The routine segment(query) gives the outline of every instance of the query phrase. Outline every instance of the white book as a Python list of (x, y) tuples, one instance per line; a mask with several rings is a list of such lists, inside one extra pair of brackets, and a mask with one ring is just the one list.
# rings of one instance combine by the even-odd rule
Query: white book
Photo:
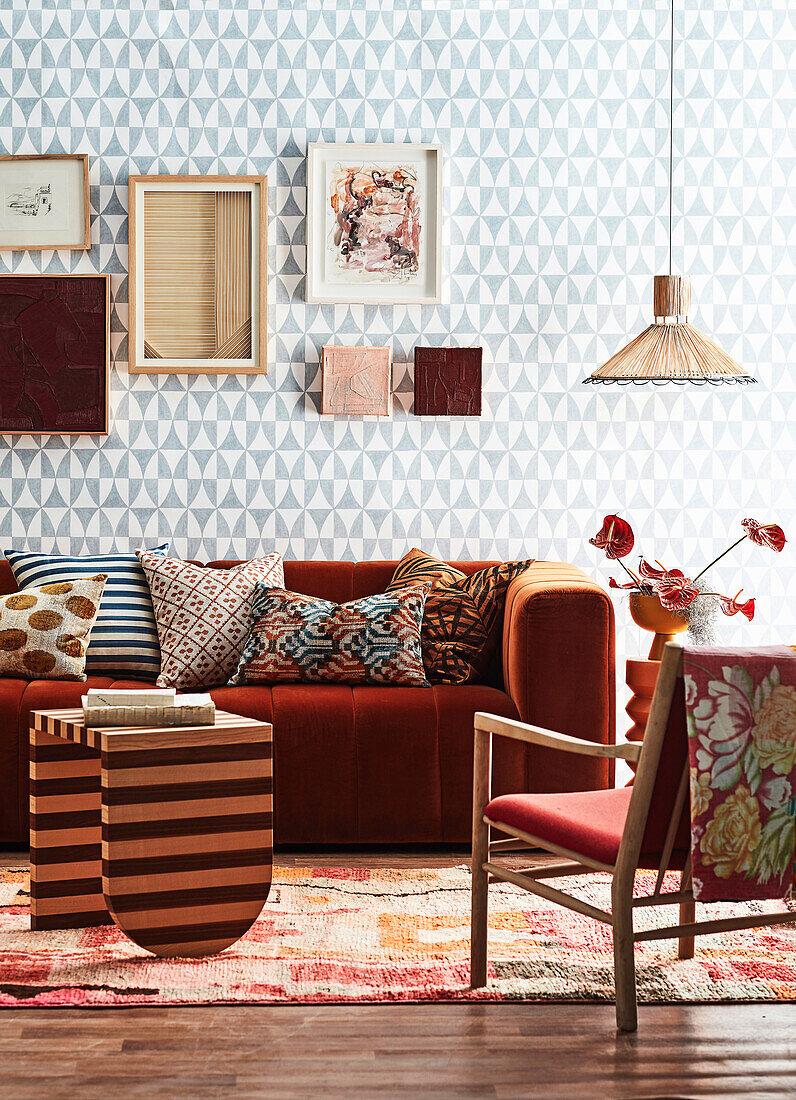
[(213, 725), (215, 720), (215, 706), (209, 694), (180, 696), (163, 703), (127, 705), (89, 705), (87, 696), (82, 697), (85, 724), (94, 728), (121, 727), (152, 727), (198, 725)]
[(116, 706), (167, 705), (173, 703), (176, 696), (176, 690), (172, 688), (153, 688), (118, 690), (107, 688), (89, 688), (86, 697), (88, 706)]
[(200, 693), (198, 694), (187, 694), (176, 696), (174, 703), (175, 708), (197, 707), (211, 705), (212, 699), (208, 693)]

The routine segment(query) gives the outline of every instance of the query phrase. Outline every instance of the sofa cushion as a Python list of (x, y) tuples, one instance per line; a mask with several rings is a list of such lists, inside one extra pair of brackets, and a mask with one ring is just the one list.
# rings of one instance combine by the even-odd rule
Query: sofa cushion
[[(494, 822), (503, 824), (583, 856), (611, 865), (616, 863), (632, 793), (632, 786), (626, 787), (563, 793), (507, 794), (493, 798), (486, 808), (485, 815)], [(669, 869), (683, 869), (688, 857), (688, 831), (687, 826), (678, 836), (669, 858)], [(651, 869), (659, 868), (661, 856), (659, 846), (656, 851), (641, 851), (637, 867)]]
[[(294, 591), (339, 603), (344, 603), (360, 595), (371, 594), (371, 592), (355, 593), (353, 583), (355, 564), (350, 561), (295, 561), (287, 559), (283, 562), (284, 572), (284, 588), (290, 591)], [(208, 562), (208, 567), (226, 569), (242, 564), (240, 560), (229, 560), (225, 559)], [(373, 588), (372, 592), (383, 591), (385, 586)]]
[[(288, 684), (271, 686), (217, 687), (209, 692), (218, 708), (274, 724), (275, 836), (278, 845), (361, 843), (465, 843), (471, 831), (473, 715), (478, 710), (516, 718), (517, 710), (507, 694), (485, 685), (441, 686), (421, 688)], [(0, 728), (13, 724), (14, 736), (0, 737), (0, 758), (8, 796), (0, 801), (0, 836), (21, 841), (27, 836), (27, 746), (30, 710), (78, 707), (87, 687), (141, 687), (141, 682), (94, 676), (83, 682), (0, 680)], [(494, 748), (493, 791), (521, 790), (529, 780), (525, 745), (499, 739)]]
[(99, 574), (58, 583), (49, 583), (0, 597), (0, 676), (33, 679), (85, 681), (85, 667), (89, 636), (96, 619), (107, 575)]
[[(229, 686), (210, 690), (217, 707), (274, 724), (275, 841), (281, 846), (349, 843), (465, 843), (471, 831), (473, 716), (479, 710), (517, 718), (516, 708), (507, 694), (485, 685), (435, 686), (430, 688), (359, 686), (328, 684), (279, 684), (270, 686)], [(527, 780), (526, 746), (515, 742), (495, 745), (493, 776), (495, 791), (518, 790)]]
[[(19, 588), (71, 581), (104, 572), (108, 576), (95, 625), (91, 634), (86, 660), (86, 673), (91, 674), (107, 672), (146, 679), (156, 677), (160, 668), (160, 655), (156, 625), (149, 588), (140, 563), (134, 553), (82, 556), (66, 556), (6, 549), (5, 554)], [(148, 552), (163, 556), (168, 550), (168, 542)]]
[(275, 553), (226, 570), (200, 566), (193, 563), (139, 551), (138, 555), (151, 591), (161, 651), (161, 666), (157, 684), (183, 689), (209, 686), (227, 681), (237, 667), (251, 622), (251, 601), (255, 586), (259, 581), (280, 588), (285, 584), (281, 556)]
[(458, 684), (478, 681), (483, 678), (498, 648), (506, 592), (511, 581), (530, 566), (531, 560), (493, 565), (468, 576), (419, 550), (413, 550), (398, 565), (387, 590), (400, 583), (429, 585), (430, 589), (426, 602), (422, 632), (423, 659), (428, 679), (434, 683)]
[[(474, 714), (481, 710), (507, 717), (517, 714), (513, 702), (505, 693), (481, 684), (464, 685), (432, 685), (431, 689), (399, 688), (352, 688), (354, 728), (359, 799), (357, 827), (361, 843), (390, 843), (398, 835), (410, 843), (468, 842), (472, 830), (471, 808)], [(516, 743), (495, 746), (494, 781), (496, 791), (520, 789), (526, 778), (524, 745)]]
[[(340, 603), (385, 591), (399, 562), (386, 560), (373, 560), (361, 562), (341, 561), (294, 561), (289, 559), (284, 561), (285, 589)], [(494, 561), (457, 561), (450, 564), (467, 576), (498, 563)], [(207, 562), (208, 567), (226, 569), (242, 564), (241, 560), (223, 559)], [(0, 592), (4, 591), (3, 562), (0, 560)]]
[(506, 825), (584, 856), (611, 865), (616, 862), (633, 787), (624, 787), (619, 789), (556, 794), (507, 794), (492, 799), (486, 808), (485, 815), (493, 822)]
[(340, 604), (273, 588), (261, 583), (256, 586), (252, 602), (252, 625), (238, 668), (230, 682), (234, 684), (305, 682), (388, 684), (427, 686), (421, 650), (421, 625), (427, 588), (416, 586)]
[[(373, 560), (355, 563), (353, 567), (353, 592), (349, 598), (357, 598), (386, 591), (400, 562)], [(457, 561), (449, 564), (467, 576), (498, 563), (493, 561), (466, 562)], [(288, 587), (298, 591), (310, 591), (304, 586), (293, 584), (288, 577)], [(308, 563), (297, 563), (303, 566)], [(324, 598), (334, 598), (328, 595)]]
[(443, 583), (454, 583), (465, 578), (466, 574), (454, 566), (436, 559), (418, 548), (412, 548), (399, 562), (386, 589), (388, 591), (402, 588), (410, 584), (419, 584), (433, 586)]
[[(0, 847), (4, 841), (26, 841), (28, 834), (28, 755), (29, 727), (27, 711), (23, 712), (22, 698), (31, 684), (21, 679), (0, 679)], [(68, 687), (71, 682), (43, 681), (46, 685)], [(85, 683), (71, 683), (82, 692), (85, 688)]]
[[(84, 682), (35, 680), (28, 683), (20, 697), (20, 707), (18, 717), (20, 734), (27, 735), (30, 727), (30, 713), (34, 710), (44, 710), (74, 708), (81, 708), (81, 699), (91, 687), (106, 688), (117, 682), (111, 677), (99, 676), (88, 676)], [(137, 688), (141, 688), (141, 681), (130, 681)]]

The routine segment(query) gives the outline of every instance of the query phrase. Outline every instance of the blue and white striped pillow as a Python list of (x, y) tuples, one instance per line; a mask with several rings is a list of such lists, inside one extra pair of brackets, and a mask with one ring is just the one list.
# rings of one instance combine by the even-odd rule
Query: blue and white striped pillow
[[(20, 589), (71, 580), (103, 573), (108, 575), (97, 618), (91, 634), (86, 659), (86, 673), (119, 673), (131, 678), (155, 679), (160, 671), (161, 660), (157, 629), (149, 587), (141, 564), (134, 553), (91, 556), (62, 556), (6, 549), (5, 554)], [(170, 548), (167, 542), (149, 552), (165, 556)]]

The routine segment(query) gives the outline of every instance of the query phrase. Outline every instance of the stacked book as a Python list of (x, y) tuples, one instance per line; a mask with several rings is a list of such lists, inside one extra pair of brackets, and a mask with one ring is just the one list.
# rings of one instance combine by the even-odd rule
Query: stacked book
[(174, 688), (121, 690), (90, 688), (82, 698), (85, 725), (92, 728), (128, 726), (133, 727), (148, 727), (213, 725), (215, 721), (215, 706), (209, 694), (177, 695)]

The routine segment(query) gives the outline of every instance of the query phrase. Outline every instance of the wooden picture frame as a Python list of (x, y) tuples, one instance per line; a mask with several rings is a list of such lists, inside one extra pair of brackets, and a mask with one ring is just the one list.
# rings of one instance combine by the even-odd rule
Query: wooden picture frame
[(110, 276), (106, 274), (0, 274), (0, 344), (3, 348), (3, 386), (0, 392), (0, 435), (107, 435), (109, 430), (110, 354)]
[(159, 175), (129, 177), (129, 372), (135, 374), (254, 374), (267, 373), (267, 177), (258, 175)]
[(20, 154), (0, 156), (0, 251), (73, 250), (87, 250), (91, 248), (90, 224), (89, 158), (87, 154)]
[[(433, 304), (441, 302), (442, 270), (443, 151), (439, 143), (317, 143), (308, 145), (307, 194), (307, 255), (305, 300), (309, 303), (362, 303), (378, 305), (411, 304)], [(403, 213), (383, 211), (381, 221), (396, 220), (386, 231), (375, 224), (372, 197), (348, 214), (343, 223), (331, 203), (357, 202), (358, 180), (377, 190), (393, 192), (397, 204), (404, 203)], [(358, 218), (347, 238), (345, 225), (350, 225)]]

